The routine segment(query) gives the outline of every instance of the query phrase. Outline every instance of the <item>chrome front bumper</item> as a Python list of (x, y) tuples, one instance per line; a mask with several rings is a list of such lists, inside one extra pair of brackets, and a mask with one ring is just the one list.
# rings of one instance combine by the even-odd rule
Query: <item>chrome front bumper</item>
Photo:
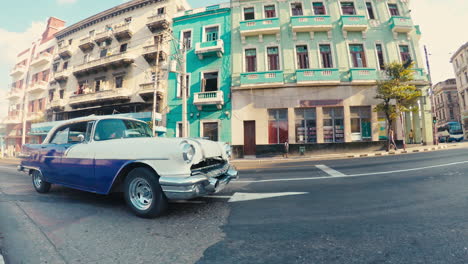
[(224, 189), (227, 184), (232, 180), (238, 179), (238, 171), (232, 166), (227, 164), (219, 168), (206, 172), (198, 171), (187, 177), (160, 177), (160, 184), (167, 198), (174, 200), (186, 200), (217, 193)]

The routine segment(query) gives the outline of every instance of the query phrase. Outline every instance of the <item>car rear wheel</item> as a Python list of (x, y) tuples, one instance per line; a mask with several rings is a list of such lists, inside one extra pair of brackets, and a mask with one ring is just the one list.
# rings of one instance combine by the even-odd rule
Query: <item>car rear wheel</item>
[(163, 192), (156, 175), (150, 170), (146, 168), (136, 168), (129, 172), (124, 182), (124, 189), (125, 199), (127, 204), (137, 216), (145, 218), (153, 218), (161, 215), (166, 212), (168, 205), (167, 199)]
[(51, 184), (43, 180), (43, 176), (42, 176), (41, 172), (37, 171), (33, 171), (32, 174), (32, 182), (34, 187), (37, 192), (42, 193), (46, 193), (50, 191), (51, 185)]

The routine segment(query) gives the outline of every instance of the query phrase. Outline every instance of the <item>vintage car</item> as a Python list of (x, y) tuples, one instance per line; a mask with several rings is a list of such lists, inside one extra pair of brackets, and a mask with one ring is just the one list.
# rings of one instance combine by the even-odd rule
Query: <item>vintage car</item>
[(152, 137), (152, 131), (146, 123), (135, 119), (93, 115), (88, 117), (69, 120), (55, 127), (50, 131), (42, 144), (24, 145), (21, 152), (21, 162), (17, 170), (25, 172), (32, 177), (33, 186), (40, 193), (49, 192), (52, 183), (85, 191), (101, 194), (108, 194), (112, 192), (123, 192), (126, 202), (135, 214), (142, 217), (152, 218), (162, 214), (167, 208), (169, 199), (184, 200), (216, 193), (223, 189), (230, 181), (237, 178), (237, 171), (230, 164), (231, 149), (228, 144), (201, 139), (189, 138), (172, 138)]

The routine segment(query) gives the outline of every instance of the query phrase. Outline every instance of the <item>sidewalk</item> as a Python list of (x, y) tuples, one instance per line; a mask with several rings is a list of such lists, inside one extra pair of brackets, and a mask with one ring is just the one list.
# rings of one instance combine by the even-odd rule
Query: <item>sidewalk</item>
[(375, 157), (391, 155), (397, 155), (414, 153), (427, 152), (447, 149), (468, 147), (468, 142), (459, 142), (461, 143), (443, 144), (426, 146), (416, 145), (408, 146), (406, 150), (400, 149), (396, 151), (377, 151), (357, 153), (347, 153), (325, 154), (320, 155), (292, 156), (288, 158), (279, 157), (263, 158), (255, 158), (233, 159), (231, 162), (235, 165), (252, 165), (255, 163), (261, 164), (268, 163), (280, 163), (306, 161), (326, 160), (341, 159), (352, 158)]

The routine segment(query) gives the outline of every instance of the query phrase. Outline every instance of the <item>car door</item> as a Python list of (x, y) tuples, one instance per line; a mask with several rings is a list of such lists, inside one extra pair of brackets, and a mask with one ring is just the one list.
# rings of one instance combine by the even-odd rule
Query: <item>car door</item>
[(67, 140), (68, 136), (69, 128), (68, 126), (64, 126), (57, 129), (49, 142), (50, 143), (42, 144), (40, 151), (42, 157), (41, 160), (41, 164), (40, 169), (46, 181), (53, 183), (57, 183), (61, 182), (60, 176), (61, 160), (64, 153), (68, 147), (68, 143)]

